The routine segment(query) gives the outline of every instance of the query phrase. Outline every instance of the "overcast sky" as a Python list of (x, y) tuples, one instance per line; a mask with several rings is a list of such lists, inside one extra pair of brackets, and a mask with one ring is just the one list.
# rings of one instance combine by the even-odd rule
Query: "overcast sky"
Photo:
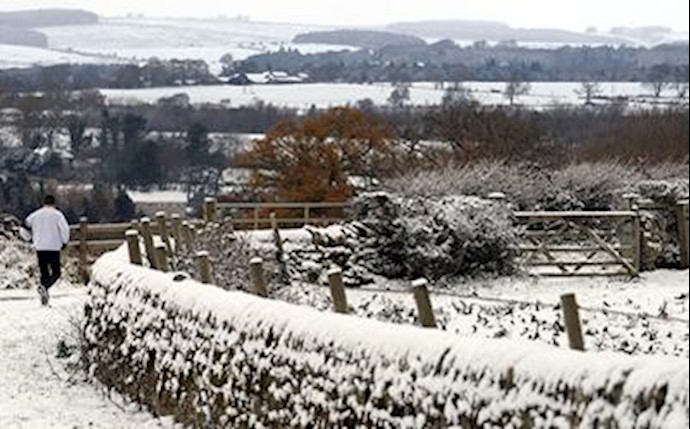
[(0, 0), (0, 10), (11, 10), (42, 7), (73, 7), (87, 9), (106, 16), (121, 16), (130, 13), (140, 13), (151, 16), (182, 16), (203, 17), (248, 15), (254, 20), (353, 26), (382, 24), (405, 20), (440, 19), (476, 19), (501, 21), (516, 27), (544, 27), (583, 30), (592, 24), (602, 30), (615, 26), (664, 25), (680, 31), (688, 31), (689, 0), (471, 0), (297, 0), (248, 0), (243, 2), (226, 0)]

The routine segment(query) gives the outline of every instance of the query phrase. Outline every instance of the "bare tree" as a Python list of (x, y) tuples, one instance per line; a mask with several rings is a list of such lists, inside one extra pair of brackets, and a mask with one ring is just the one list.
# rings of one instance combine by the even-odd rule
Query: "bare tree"
[(671, 79), (672, 73), (669, 65), (665, 64), (658, 64), (651, 67), (648, 73), (647, 80), (643, 85), (645, 87), (651, 90), (655, 98), (658, 98), (662, 95), (663, 91), (669, 88), (673, 79)]
[(388, 103), (395, 108), (402, 108), (410, 99), (410, 83), (396, 83), (393, 90), (388, 98)]
[(506, 84), (503, 92), (503, 96), (508, 100), (510, 105), (513, 106), (517, 97), (528, 94), (531, 90), (531, 85), (520, 78), (514, 75)]
[(580, 83), (580, 87), (573, 91), (580, 97), (584, 98), (585, 102), (585, 105), (593, 105), (593, 99), (598, 96), (602, 94), (602, 89), (600, 83), (596, 81), (584, 81)]
[(222, 69), (221, 76), (229, 76), (233, 74), (235, 70), (235, 62), (234, 58), (231, 53), (226, 53), (219, 59)]
[(460, 82), (455, 82), (449, 86), (445, 89), (442, 101), (444, 105), (460, 103), (460, 104), (465, 103), (472, 102), (473, 98), (470, 89), (466, 87)]
[(659, 98), (666, 89), (670, 87), (670, 83), (664, 80), (656, 80), (652, 81), (643, 83), (643, 86), (651, 91), (654, 97), (655, 98)]
[(673, 84), (673, 87), (676, 92), (676, 96), (681, 100), (687, 98), (689, 89), (689, 83), (687, 82), (677, 82)]

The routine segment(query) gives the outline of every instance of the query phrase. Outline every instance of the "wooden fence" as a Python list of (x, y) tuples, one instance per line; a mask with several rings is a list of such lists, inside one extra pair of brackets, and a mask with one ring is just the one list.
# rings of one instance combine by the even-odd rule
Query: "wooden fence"
[[(271, 213), (277, 213), (276, 220), (279, 225), (302, 226), (311, 224), (324, 225), (341, 222), (347, 219), (344, 210), (352, 206), (350, 202), (285, 202), (263, 203), (241, 203), (219, 202), (212, 199), (207, 199), (204, 204), (204, 220), (216, 219), (219, 215), (219, 211), (229, 213), (229, 219), (237, 229), (252, 228), (257, 229), (270, 227), (272, 222)], [(280, 216), (281, 213), (288, 213), (288, 216)], [(296, 216), (291, 213), (301, 213)]]
[(547, 276), (586, 276), (599, 275), (616, 276), (623, 275), (638, 276), (640, 269), (640, 219), (638, 213), (631, 211), (605, 211), (598, 212), (585, 211), (581, 212), (515, 212), (516, 218), (525, 225), (524, 241), (518, 248), (523, 258), (521, 262), (525, 267), (540, 275)]
[[(606, 212), (516, 212), (515, 217), (527, 227), (523, 235), (524, 242), (517, 249), (522, 256), (522, 263), (533, 272), (547, 276), (638, 275), (640, 270), (640, 217), (636, 210)], [(261, 203), (225, 203), (209, 198), (204, 201), (203, 219), (187, 220), (191, 224), (200, 224), (217, 220), (223, 212), (223, 222), (230, 222), (238, 229), (316, 224), (323, 225), (347, 220), (346, 216), (323, 216), (325, 211), (342, 211), (352, 206), (347, 202), (312, 203), (308, 202)], [(118, 248), (125, 240), (125, 232), (129, 229), (141, 230), (138, 221), (119, 223), (89, 224), (86, 218), (82, 218), (79, 225), (72, 226), (69, 247), (78, 250), (81, 271), (86, 272), (88, 265), (88, 255)], [(677, 210), (682, 266), (688, 268), (688, 200), (678, 201)], [(169, 218), (160, 212), (156, 219), (150, 222), (151, 233), (159, 235), (161, 222), (169, 230), (179, 229), (181, 218), (175, 214)], [(301, 216), (280, 217), (273, 214), (282, 210), (299, 211)], [(653, 207), (641, 206), (646, 211)]]

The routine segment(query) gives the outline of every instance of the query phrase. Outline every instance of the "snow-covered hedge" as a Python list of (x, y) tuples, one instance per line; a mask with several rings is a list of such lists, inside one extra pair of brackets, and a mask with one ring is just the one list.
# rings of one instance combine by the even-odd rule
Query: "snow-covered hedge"
[(86, 315), (84, 352), (93, 374), (107, 385), (165, 415), (172, 415), (192, 427), (379, 427), (412, 428), (431, 427), (605, 427), (688, 428), (689, 389), (687, 360), (668, 358), (636, 358), (611, 354), (584, 354), (525, 342), (473, 340), (434, 330), (376, 322), (263, 299), (240, 292), (230, 292), (188, 280), (175, 281), (171, 275), (125, 264), (125, 249), (104, 256), (95, 264)]
[(0, 235), (0, 289), (27, 289), (32, 287), (38, 283), (38, 273), (35, 253), (30, 244), (13, 238), (6, 238)]
[(633, 191), (645, 181), (662, 182), (672, 182), (685, 189), (687, 196), (688, 172), (687, 164), (664, 164), (646, 168), (609, 161), (605, 162), (572, 164), (561, 168), (552, 168), (524, 163), (510, 164), (498, 162), (477, 162), (462, 167), (431, 171), (417, 171), (388, 181), (385, 185), (395, 193), (410, 197), (441, 197), (463, 195), (485, 197), (493, 192), (502, 192), (517, 210), (610, 210), (621, 209), (620, 194)]
[(492, 273), (509, 274), (514, 268), (514, 250), (518, 232), (513, 223), (511, 211), (507, 205), (475, 197), (451, 196), (440, 198), (411, 198), (381, 192), (361, 195), (355, 202), (354, 212), (355, 227), (359, 229), (364, 251), (359, 253), (357, 263), (375, 273), (390, 278), (414, 278), (425, 277), (434, 279), (445, 276), (470, 275), (480, 273)]

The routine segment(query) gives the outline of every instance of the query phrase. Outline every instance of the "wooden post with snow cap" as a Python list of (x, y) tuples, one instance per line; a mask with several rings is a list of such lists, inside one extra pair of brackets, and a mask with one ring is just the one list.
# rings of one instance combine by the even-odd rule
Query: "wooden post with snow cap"
[(159, 265), (157, 259), (156, 250), (154, 246), (153, 237), (151, 230), (151, 220), (147, 217), (142, 218), (140, 223), (141, 227), (141, 231), (145, 247), (146, 254), (149, 261), (150, 265), (153, 269), (159, 269)]
[(263, 297), (267, 297), (268, 295), (267, 287), (263, 270), (263, 260), (259, 257), (255, 257), (250, 260), (250, 268), (254, 289), (255, 294)]
[[(283, 245), (278, 223), (275, 211), (270, 214), (271, 227), (273, 231), (274, 240), (279, 258), (282, 258), (283, 252)], [(283, 262), (280, 259), (278, 262), (279, 263)]]
[(209, 253), (206, 251), (200, 251), (196, 253), (197, 265), (200, 278), (200, 281), (205, 284), (212, 284), (213, 282)]
[(186, 221), (182, 221), (181, 226), (181, 238), (186, 250), (188, 251), (192, 251), (192, 239), (190, 227), (188, 222)]
[(680, 257), (681, 268), (686, 269), (690, 266), (690, 238), (689, 215), (689, 208), (688, 199), (684, 200), (678, 201), (676, 211), (679, 239)]
[(436, 328), (437, 326), (428, 291), (428, 281), (425, 279), (418, 279), (412, 282), (412, 288), (414, 297), (418, 311), (420, 321), (423, 327), (432, 328)]
[(130, 223), (130, 229), (137, 231), (139, 233), (141, 233), (139, 220), (137, 219), (132, 219)]
[(168, 255), (172, 255), (172, 247), (170, 241), (170, 236), (168, 228), (167, 219), (167, 215), (164, 211), (160, 211), (156, 213), (156, 218), (158, 229), (159, 234), (162, 241), (168, 253)]
[(171, 223), (172, 235), (174, 240), (174, 244), (173, 249), (175, 254), (179, 254), (179, 248), (181, 245), (181, 219), (179, 214), (171, 214)]
[(574, 294), (565, 294), (560, 297), (564, 320), (570, 348), (574, 350), (584, 351), (585, 350), (583, 337), (577, 302)]
[(506, 196), (504, 193), (500, 192), (492, 192), (487, 195), (487, 199), (491, 200), (492, 201), (501, 203), (506, 201)]
[(641, 215), (639, 205), (633, 203), (631, 210), (635, 212), (635, 216), (633, 219), (633, 256), (633, 265), (636, 270), (635, 276), (642, 271), (642, 253), (645, 248), (645, 241), (643, 241), (643, 233), (641, 221)]
[(342, 278), (342, 270), (339, 268), (333, 268), (328, 273), (330, 291), (336, 313), (346, 314), (349, 312), (347, 300)]
[(84, 283), (88, 282), (89, 278), (88, 261), (88, 219), (85, 217), (81, 217), (79, 225), (79, 271), (81, 279)]
[(125, 232), (126, 242), (127, 240), (130, 262), (133, 264), (138, 265), (142, 265), (142, 258), (140, 246), (139, 241), (139, 234), (137, 230), (133, 229), (130, 229)]
[(158, 269), (163, 272), (167, 272), (170, 270), (169, 263), (168, 252), (166, 246), (162, 243), (158, 243), (155, 248), (157, 263), (158, 261)]
[(203, 209), (203, 217), (206, 222), (210, 222), (214, 221), (216, 217), (217, 207), (217, 199), (210, 197), (204, 198)]

